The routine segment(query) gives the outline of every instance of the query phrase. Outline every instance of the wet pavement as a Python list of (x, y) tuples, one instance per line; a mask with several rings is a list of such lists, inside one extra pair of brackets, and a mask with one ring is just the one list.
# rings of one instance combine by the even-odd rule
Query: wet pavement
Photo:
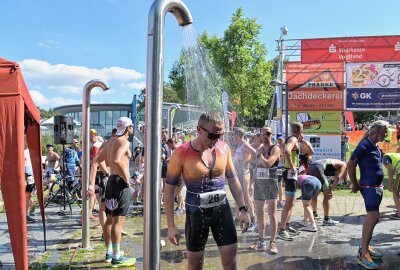
[[(302, 232), (292, 243), (277, 239), (278, 255), (270, 255), (264, 251), (253, 251), (248, 248), (258, 237), (256, 233), (242, 233), (238, 231), (239, 240), (238, 259), (238, 269), (282, 269), (286, 270), (295, 269), (363, 269), (356, 264), (356, 255), (360, 241), (362, 224), (365, 213), (362, 197), (358, 194), (349, 196), (336, 196), (332, 199), (331, 210), (332, 218), (341, 222), (337, 226), (327, 227), (320, 224), (318, 233)], [(47, 213), (47, 238), (48, 252), (44, 253), (42, 228), (40, 223), (28, 224), (29, 261), (32, 269), (107, 269), (110, 265), (103, 262), (105, 249), (101, 240), (101, 230), (97, 228), (91, 229), (91, 242), (92, 250), (85, 250), (79, 249), (81, 233), (79, 222), (79, 206), (73, 206), (73, 215), (58, 215), (60, 207), (54, 206), (46, 209)], [(391, 197), (385, 197), (382, 202), (380, 223), (376, 226), (371, 245), (384, 254), (384, 259), (379, 264), (381, 269), (400, 269), (400, 256), (396, 255), (400, 248), (400, 220), (389, 220), (389, 214), (393, 212), (393, 202)], [(143, 217), (132, 215), (141, 213), (132, 209), (124, 227), (128, 235), (122, 237), (122, 248), (125, 253), (138, 259), (135, 269), (142, 269)], [(187, 262), (184, 241), (177, 247), (169, 243), (166, 237), (166, 224), (165, 215), (162, 216), (161, 234), (167, 245), (161, 249), (161, 269), (187, 269)], [(13, 269), (13, 261), (6, 223), (5, 214), (0, 214), (0, 260), (3, 264), (2, 269)], [(217, 247), (210, 234), (205, 254), (204, 269), (221, 269), (220, 259)], [(301, 202), (297, 201), (294, 211), (291, 225), (296, 228), (300, 228), (299, 222), (302, 218), (302, 210)], [(176, 222), (183, 235), (184, 229), (185, 215), (176, 216)], [(92, 227), (99, 222), (91, 222)], [(322, 213), (322, 205), (320, 205), (320, 216)], [(277, 217), (280, 219), (280, 210)], [(267, 224), (267, 236), (269, 230)]]

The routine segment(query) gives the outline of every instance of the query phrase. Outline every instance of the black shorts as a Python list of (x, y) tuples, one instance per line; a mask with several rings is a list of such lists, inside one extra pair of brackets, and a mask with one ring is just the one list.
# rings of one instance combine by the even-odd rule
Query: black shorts
[(193, 252), (204, 251), (207, 241), (210, 227), (217, 246), (224, 246), (238, 243), (237, 242), (237, 235), (232, 213), (228, 201), (225, 204), (209, 208), (196, 210), (194, 213), (186, 213), (186, 218), (185, 233), (187, 250)]
[(397, 140), (400, 140), (400, 134), (397, 134)]
[(296, 193), (297, 187), (297, 179), (288, 179), (287, 177), (288, 173), (288, 169), (284, 168), (282, 173), (282, 177), (285, 184), (285, 194), (286, 196), (290, 196), (294, 197)]
[(114, 217), (117, 216), (126, 216), (129, 206), (131, 198), (131, 193), (128, 185), (122, 178), (117, 175), (112, 175), (108, 178), (107, 185), (105, 195), (106, 215), (110, 215)]
[(33, 192), (35, 188), (35, 184), (33, 183), (34, 184), (30, 184), (26, 185), (26, 187), (25, 191), (28, 193), (32, 193)]
[(100, 193), (100, 190), (102, 186), (102, 181), (101, 181), (105, 176), (105, 175), (102, 171), (98, 171), (96, 172), (95, 181), (95, 193)]
[(161, 176), (162, 178), (166, 178), (167, 174), (167, 165), (162, 165)]

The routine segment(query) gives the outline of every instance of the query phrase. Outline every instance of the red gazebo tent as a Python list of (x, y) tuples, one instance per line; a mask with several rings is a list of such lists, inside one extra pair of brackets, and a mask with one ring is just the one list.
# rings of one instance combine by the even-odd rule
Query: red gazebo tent
[(40, 112), (35, 105), (30, 95), (25, 83), (20, 69), (17, 63), (0, 58), (0, 172), (0, 183), (8, 222), (8, 226), (16, 269), (28, 269), (28, 255), (26, 213), (25, 184), (24, 161), (24, 134), (26, 131), (27, 142), (30, 153), (41, 213), (45, 239), (45, 220), (43, 200), (41, 153), (40, 118)]

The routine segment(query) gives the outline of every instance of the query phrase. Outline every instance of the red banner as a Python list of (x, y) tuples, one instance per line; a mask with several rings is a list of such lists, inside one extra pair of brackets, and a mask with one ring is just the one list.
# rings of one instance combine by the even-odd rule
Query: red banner
[(289, 93), (289, 110), (300, 111), (342, 111), (344, 107), (343, 102), (344, 63), (329, 63), (305, 64), (298, 62), (287, 62), (286, 67), (286, 79), (288, 83)]
[(305, 39), (301, 40), (301, 62), (306, 63), (344, 62), (377, 62), (400, 61), (400, 36), (371, 36), (367, 37), (354, 37), (332, 38), (310, 39)]

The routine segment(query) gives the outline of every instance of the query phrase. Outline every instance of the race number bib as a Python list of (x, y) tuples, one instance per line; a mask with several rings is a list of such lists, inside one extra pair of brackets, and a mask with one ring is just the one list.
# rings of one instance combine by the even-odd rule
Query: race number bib
[(277, 169), (277, 174), (278, 176), (282, 176), (283, 170), (280, 168)]
[(216, 190), (214, 191), (208, 192), (199, 194), (200, 200), (200, 205), (198, 205), (202, 208), (208, 208), (212, 207), (225, 203), (226, 196), (226, 192), (223, 190)]
[(287, 175), (287, 179), (293, 179), (297, 180), (297, 172), (298, 171), (289, 169)]
[(27, 185), (30, 185), (34, 183), (34, 177), (32, 176), (26, 176), (26, 181)]
[(266, 180), (264, 179), (269, 179), (270, 177), (269, 173), (269, 169), (267, 168), (257, 168), (257, 179), (262, 180), (262, 179)]

